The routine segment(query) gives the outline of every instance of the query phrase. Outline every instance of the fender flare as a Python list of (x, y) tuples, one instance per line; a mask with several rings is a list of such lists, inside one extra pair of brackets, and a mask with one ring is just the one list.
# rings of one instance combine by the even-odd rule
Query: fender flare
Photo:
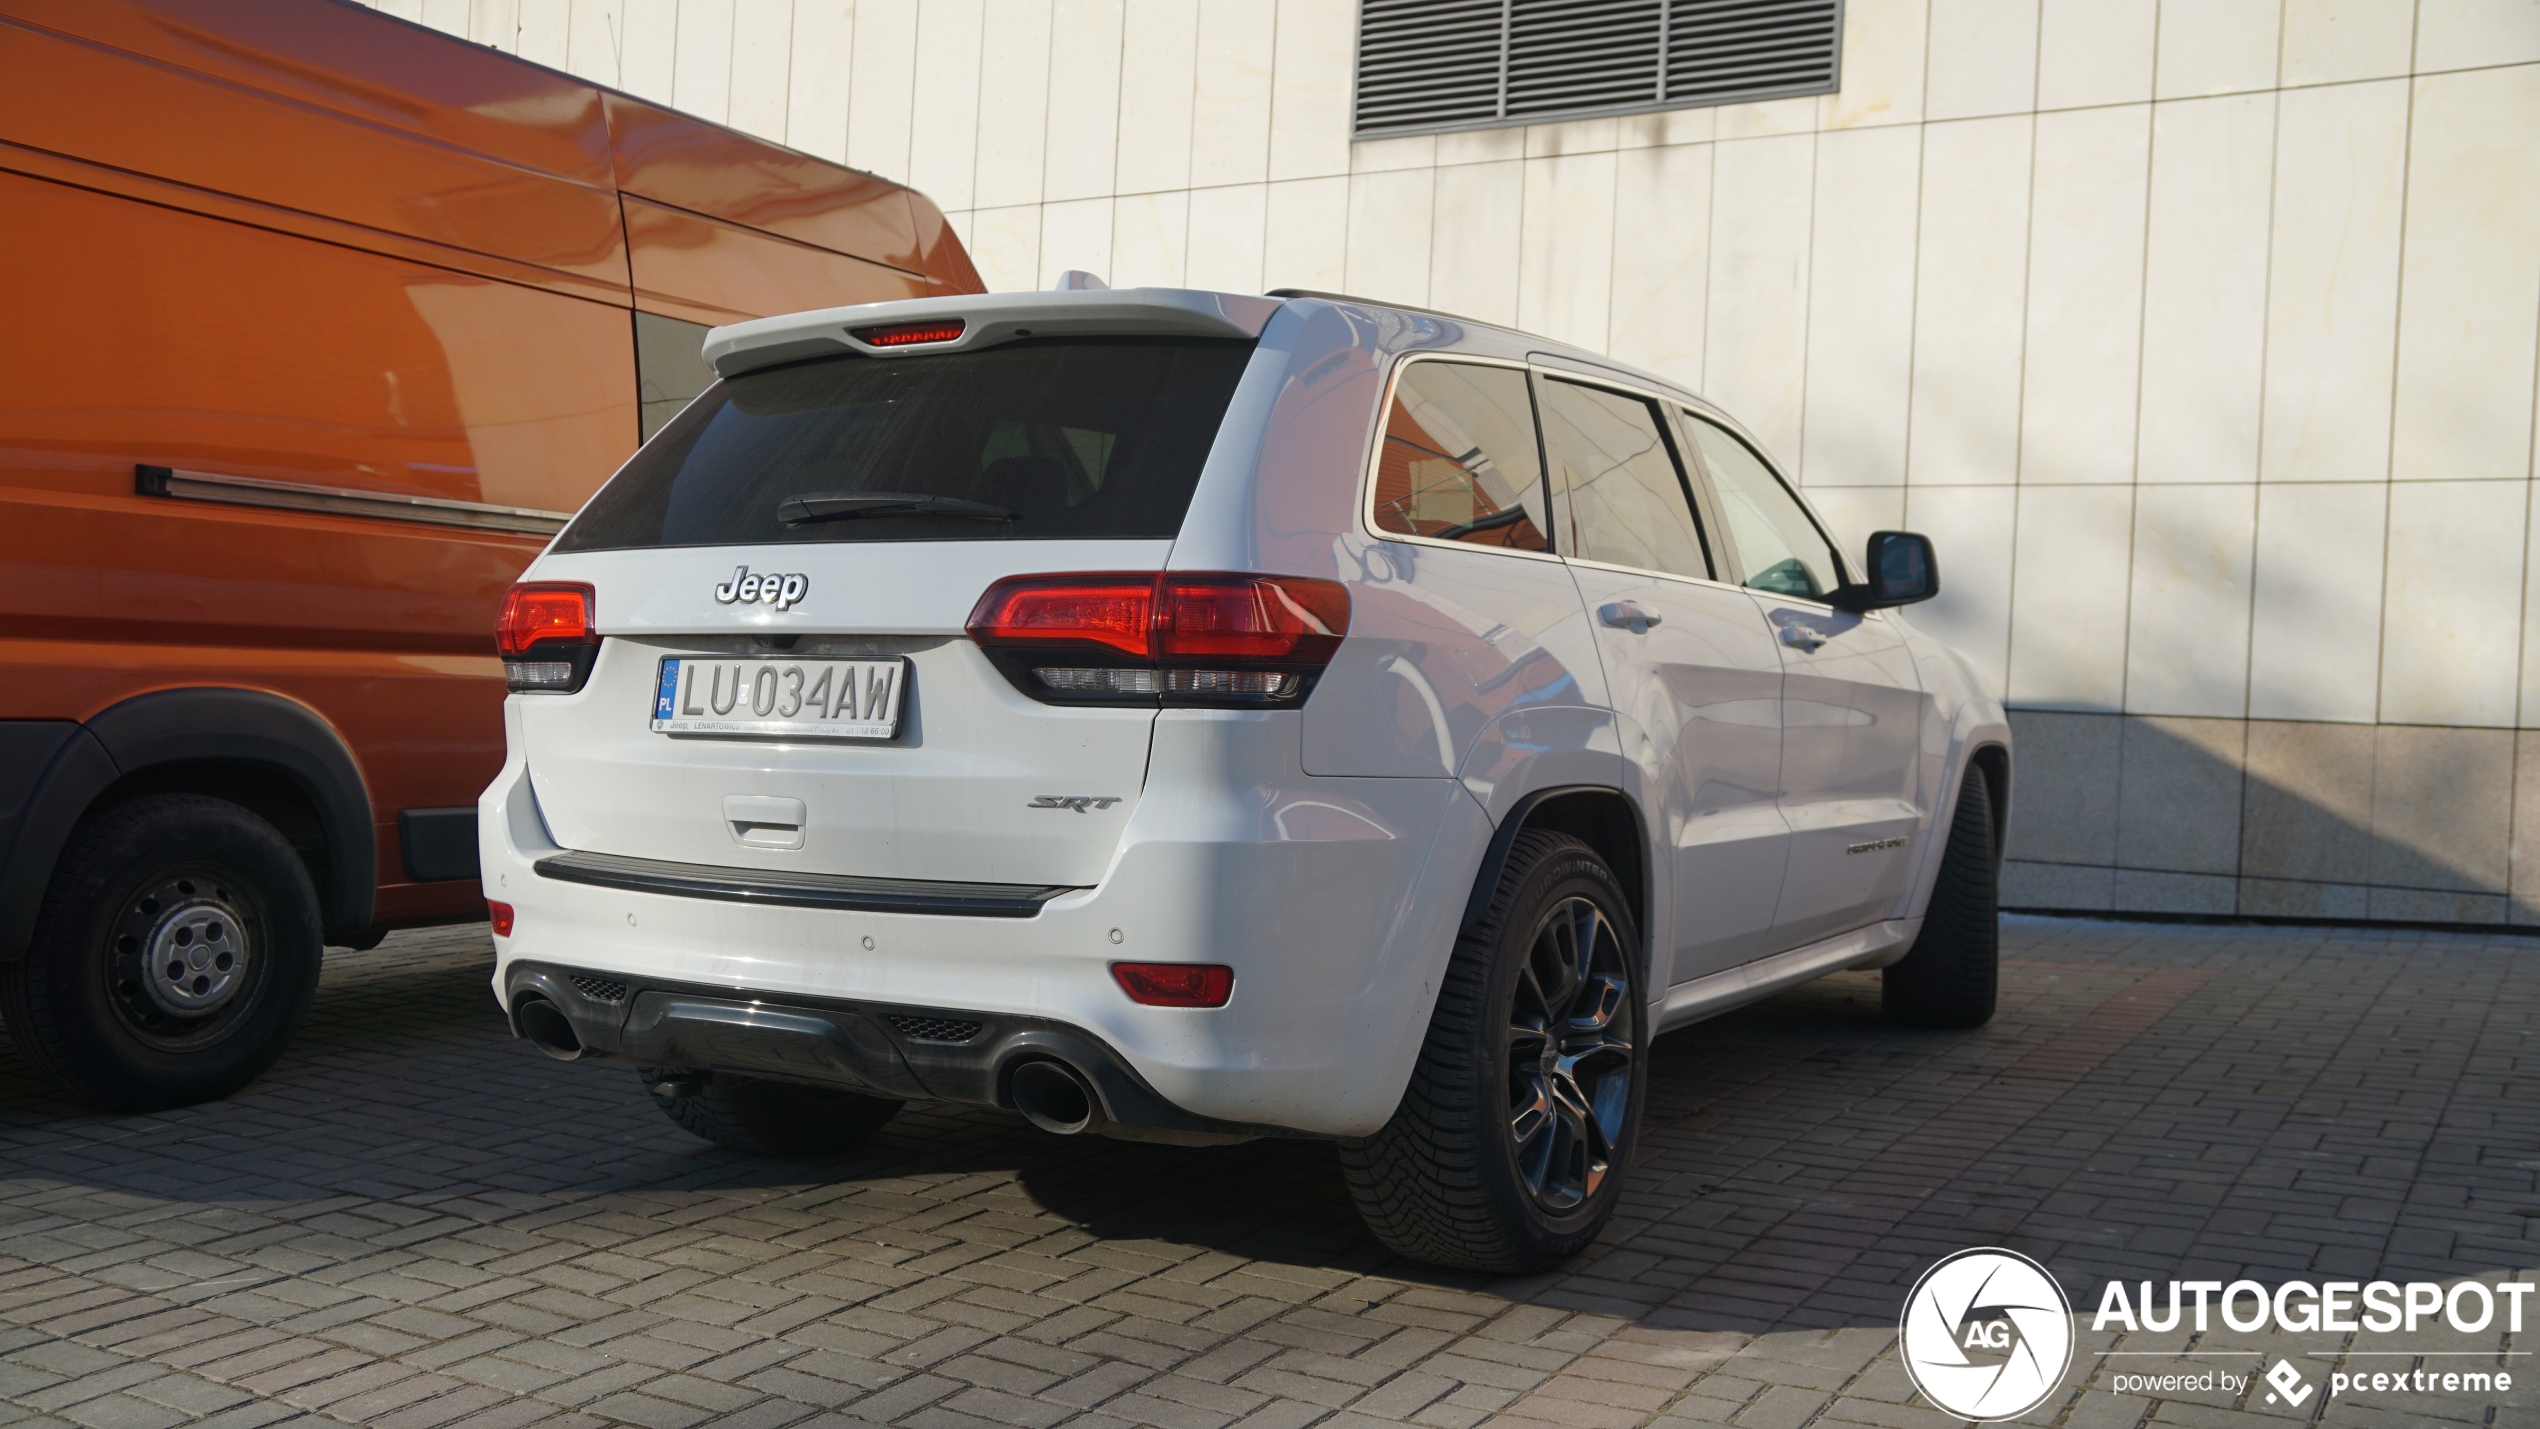
[(130, 698), (94, 716), (61, 744), (28, 800), (0, 885), (0, 959), (23, 956), (60, 851), (78, 821), (113, 784), (155, 767), (205, 761), (258, 765), (278, 772), (291, 781), (316, 813), (328, 860), (319, 889), (328, 934), (352, 934), (370, 926), (375, 905), (377, 853), (371, 801), (359, 763), (334, 727), (309, 706), (269, 692), (214, 687), (163, 690)]
[(1629, 811), (1633, 823), (1632, 836), (1638, 867), (1613, 870), (1629, 890), (1637, 893), (1640, 906), (1632, 910), (1642, 946), (1640, 951), (1645, 975), (1651, 972), (1657, 952), (1656, 935), (1649, 926), (1656, 897), (1655, 879), (1663, 874), (1650, 867), (1647, 819), (1636, 799), (1614, 785), (1573, 783), (1549, 786), (1520, 796), (1493, 830), (1457, 927), (1459, 935), (1482, 917), (1497, 886), (1514, 841), (1540, 806), (1554, 799), (1579, 795), (1598, 795), (1620, 801)]
[(61, 850), (81, 816), (120, 774), (115, 764), (93, 735), (75, 722), (44, 722), (12, 731), (5, 752), (29, 775), (22, 800), (13, 811), (15, 828), (0, 831), (0, 960), (14, 960), (24, 955)]
[(1958, 799), (1968, 772), (1991, 763), (1999, 766), (1999, 772), (1987, 769), (1988, 799), (1994, 823), (1993, 860), (1997, 881), (2003, 864), (2010, 803), (2011, 747), (2006, 739), (1986, 736), (1970, 740), (1948, 773), (1946, 801), (1934, 809), (1926, 848), (1912, 882), (1906, 903), (1895, 913), (1899, 917), (1919, 918), (1928, 907), (1954, 823)]

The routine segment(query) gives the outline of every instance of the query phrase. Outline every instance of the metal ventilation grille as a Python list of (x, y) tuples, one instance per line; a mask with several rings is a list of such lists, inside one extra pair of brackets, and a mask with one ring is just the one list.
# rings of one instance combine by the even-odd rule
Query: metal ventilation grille
[(585, 996), (598, 1001), (613, 1003), (623, 1001), (628, 991), (628, 985), (620, 981), (584, 976), (575, 976), (571, 980), (575, 988)]
[(1354, 128), (1357, 137), (1491, 127), (1582, 116), (1638, 112), (1833, 91), (1838, 81), (1841, 0), (1362, 0)]
[(886, 1014), (886, 1020), (904, 1037), (912, 1041), (936, 1043), (962, 1043), (977, 1037), (983, 1028), (981, 1022), (903, 1014)]

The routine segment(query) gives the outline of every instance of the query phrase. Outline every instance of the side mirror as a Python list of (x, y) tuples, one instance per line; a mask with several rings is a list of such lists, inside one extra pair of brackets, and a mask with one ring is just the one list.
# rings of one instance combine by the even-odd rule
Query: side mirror
[(1921, 534), (1899, 531), (1878, 531), (1869, 536), (1865, 555), (1866, 583), (1842, 587), (1831, 600), (1839, 608), (1856, 612), (1909, 604), (1933, 598), (1941, 589), (1932, 542)]

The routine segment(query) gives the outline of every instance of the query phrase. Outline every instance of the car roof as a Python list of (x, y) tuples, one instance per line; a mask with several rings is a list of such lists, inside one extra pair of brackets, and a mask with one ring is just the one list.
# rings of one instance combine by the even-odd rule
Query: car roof
[[(1381, 350), (1447, 352), (1480, 349), (1594, 377), (1605, 377), (1665, 393), (1736, 426), (1735, 420), (1681, 384), (1572, 345), (1493, 322), (1407, 305), (1314, 290), (1280, 289), (1260, 296), (1164, 287), (1065, 289), (918, 298), (807, 311), (713, 328), (703, 342), (703, 356), (721, 378), (823, 355), (918, 356), (984, 348), (1022, 337), (1087, 336), (1173, 336), (1256, 340), (1275, 314), (1288, 307), (1327, 305), (1369, 317), (1397, 315), (1409, 321), (1365, 323), (1359, 345)], [(958, 336), (902, 346), (869, 342), (884, 329), (957, 323)], [(1440, 321), (1462, 330), (1442, 342), (1437, 331)], [(1410, 329), (1426, 334), (1422, 340), (1399, 341)]]

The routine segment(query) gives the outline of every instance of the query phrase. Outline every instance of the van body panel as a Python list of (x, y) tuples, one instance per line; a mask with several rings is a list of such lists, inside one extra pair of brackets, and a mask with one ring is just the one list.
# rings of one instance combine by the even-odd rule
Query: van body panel
[(12, 78), (0, 91), (0, 132), (19, 143), (199, 187), (622, 285), (626, 279), (625, 243), (608, 182), (545, 173), (426, 137), (100, 45), (0, 19), (0, 70)]
[[(911, 272), (925, 272), (925, 259), (906, 189), (881, 178), (763, 142), (617, 93), (603, 94), (618, 188), (625, 194)], [(744, 309), (754, 316), (797, 309)], [(834, 306), (835, 299), (799, 306)]]
[[(128, 512), (169, 508), (131, 495), (133, 463), (569, 512), (631, 446), (636, 394), (623, 309), (1, 172), (0, 199), (16, 220), (0, 229), (0, 260), (12, 272), (51, 275), (14, 292), (12, 317), (37, 332), (102, 331), (99, 341), (12, 345), (0, 362), (12, 399), (0, 416), (9, 466), (104, 468)], [(187, 563), (246, 574), (222, 552), (208, 549)], [(44, 547), (76, 560), (94, 560), (96, 546)], [(318, 563), (358, 573), (335, 552), (311, 551)], [(385, 523), (364, 520), (351, 529), (386, 537)], [(151, 565), (153, 585), (182, 572)], [(343, 613), (314, 612), (321, 625)]]
[(612, 183), (612, 158), (601, 106), (605, 92), (576, 77), (352, 6), (305, 0), (263, 0), (247, 5), (218, 0), (8, 0), (0, 14), (276, 98), (602, 189)]
[(637, 447), (636, 268), (649, 280), (642, 305), (708, 322), (951, 288), (971, 267), (937, 213), (929, 250), (918, 242), (919, 201), (895, 184), (605, 92), (587, 82), (361, 8), (313, 0), (0, 0), (0, 210), (0, 256), (20, 330), (48, 335), (0, 354), (0, 662), (0, 718), (79, 721), (147, 692), (201, 687), (264, 692), (307, 706), (342, 738), (368, 784), (381, 926), (473, 916), (482, 897), (473, 881), (408, 882), (397, 834), (400, 811), (467, 805), (500, 765), (502, 682), (490, 636), (504, 592), (545, 541), (541, 535), (139, 494), (136, 467), (569, 513)]
[(623, 199), (637, 306), (647, 310), (710, 326), (746, 320), (765, 313), (927, 296), (925, 276), (629, 196)]

